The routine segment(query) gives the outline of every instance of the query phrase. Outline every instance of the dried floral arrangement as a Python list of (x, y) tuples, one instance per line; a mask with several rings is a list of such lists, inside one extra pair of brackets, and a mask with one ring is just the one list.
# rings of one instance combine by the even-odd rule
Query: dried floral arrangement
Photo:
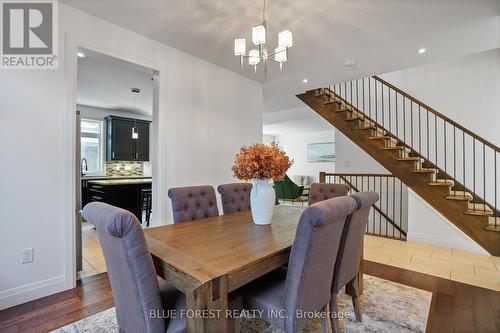
[(236, 178), (242, 180), (263, 179), (272, 179), (276, 181), (282, 181), (286, 172), (293, 163), (293, 162), (279, 146), (275, 141), (269, 146), (262, 144), (256, 144), (249, 146), (242, 147), (239, 152), (235, 157), (234, 163), (232, 169)]

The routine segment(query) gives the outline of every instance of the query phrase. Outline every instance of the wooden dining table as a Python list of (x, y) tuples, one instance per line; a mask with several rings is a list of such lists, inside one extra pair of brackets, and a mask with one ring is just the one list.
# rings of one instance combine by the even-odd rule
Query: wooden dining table
[(186, 301), (188, 332), (228, 332), (229, 324), (227, 316), (229, 304), (229, 293), (265, 274), (287, 263), (300, 216), (306, 207), (278, 205), (275, 209), (271, 225), (257, 225), (253, 223), (250, 211), (239, 212), (200, 220), (149, 228), (145, 230), (147, 244), (152, 255), (157, 274), (186, 295)]

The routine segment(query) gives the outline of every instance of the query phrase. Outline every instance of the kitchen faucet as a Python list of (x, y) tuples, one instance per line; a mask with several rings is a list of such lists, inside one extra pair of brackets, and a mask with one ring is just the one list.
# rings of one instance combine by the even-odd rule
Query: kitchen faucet
[(81, 159), (81, 175), (82, 177), (85, 176), (86, 173), (85, 173), (88, 169), (88, 164), (86, 159), (85, 157)]

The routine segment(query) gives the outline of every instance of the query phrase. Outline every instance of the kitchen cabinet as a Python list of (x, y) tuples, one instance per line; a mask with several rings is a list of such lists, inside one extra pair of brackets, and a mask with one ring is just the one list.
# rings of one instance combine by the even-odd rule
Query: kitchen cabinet
[(107, 161), (149, 161), (149, 131), (150, 121), (113, 116), (106, 117), (107, 124), (106, 129), (107, 129), (106, 150), (106, 157)]
[(151, 178), (145, 179), (114, 179), (92, 180), (87, 181), (88, 198), (89, 202), (103, 202), (118, 207), (122, 208), (131, 212), (141, 221), (144, 200), (143, 195), (144, 190), (151, 190)]

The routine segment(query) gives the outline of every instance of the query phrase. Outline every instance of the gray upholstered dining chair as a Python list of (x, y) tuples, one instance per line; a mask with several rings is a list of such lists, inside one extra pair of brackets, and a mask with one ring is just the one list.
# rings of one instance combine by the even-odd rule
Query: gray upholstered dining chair
[(346, 184), (321, 183), (320, 183), (313, 183), (310, 188), (309, 197), (309, 202), (308, 200), (309, 206), (317, 202), (340, 196), (346, 196), (350, 190), (350, 186)]
[[(337, 256), (333, 278), (332, 289), (332, 295), (330, 303), (330, 308), (335, 314), (338, 310), (337, 295), (344, 286), (349, 285), (352, 291), (352, 299), (356, 320), (362, 321), (362, 313), (358, 299), (359, 295), (357, 278), (359, 271), (359, 267), (363, 249), (363, 239), (371, 207), (374, 204), (378, 201), (379, 195), (375, 192), (370, 191), (353, 194), (350, 197), (356, 201), (357, 205), (356, 210), (346, 222), (342, 234), (341, 244)], [(332, 328), (334, 332), (339, 332), (339, 324), (335, 315), (331, 319)]]
[[(186, 331), (187, 323), (185, 318), (163, 319), (163, 311), (174, 310), (178, 313), (185, 308), (185, 298), (182, 293), (167, 283), (159, 283), (150, 253), (147, 246), (140, 222), (133, 214), (125, 210), (104, 203), (94, 202), (86, 205), (83, 210), (83, 217), (96, 227), (104, 255), (112, 290), (116, 311), (117, 321), (121, 332), (148, 333), (178, 333)], [(158, 316), (150, 316), (151, 312)]]
[(224, 214), (228, 214), (236, 212), (250, 210), (250, 194), (252, 187), (252, 183), (232, 183), (228, 184), (219, 185), (217, 189), (221, 196), (223, 212)]
[(180, 223), (178, 222), (198, 220), (219, 215), (214, 187), (208, 185), (203, 186), (180, 187), (169, 189), (168, 195), (171, 200), (173, 213), (174, 223)]
[[(306, 316), (298, 316), (300, 311), (306, 312), (321, 311), (325, 309), (330, 299), (334, 267), (340, 243), (342, 231), (347, 218), (356, 208), (356, 202), (353, 198), (345, 196), (320, 202), (309, 207), (303, 212), (298, 225), (294, 242), (290, 253), (288, 268), (281, 268), (271, 272), (242, 288), (241, 293), (244, 297), (244, 309), (262, 310), (263, 319), (272, 325), (291, 333), (302, 329), (309, 320)], [(328, 332), (328, 318), (322, 320), (322, 332)], [(282, 314), (281, 316), (272, 315), (277, 313)]]

